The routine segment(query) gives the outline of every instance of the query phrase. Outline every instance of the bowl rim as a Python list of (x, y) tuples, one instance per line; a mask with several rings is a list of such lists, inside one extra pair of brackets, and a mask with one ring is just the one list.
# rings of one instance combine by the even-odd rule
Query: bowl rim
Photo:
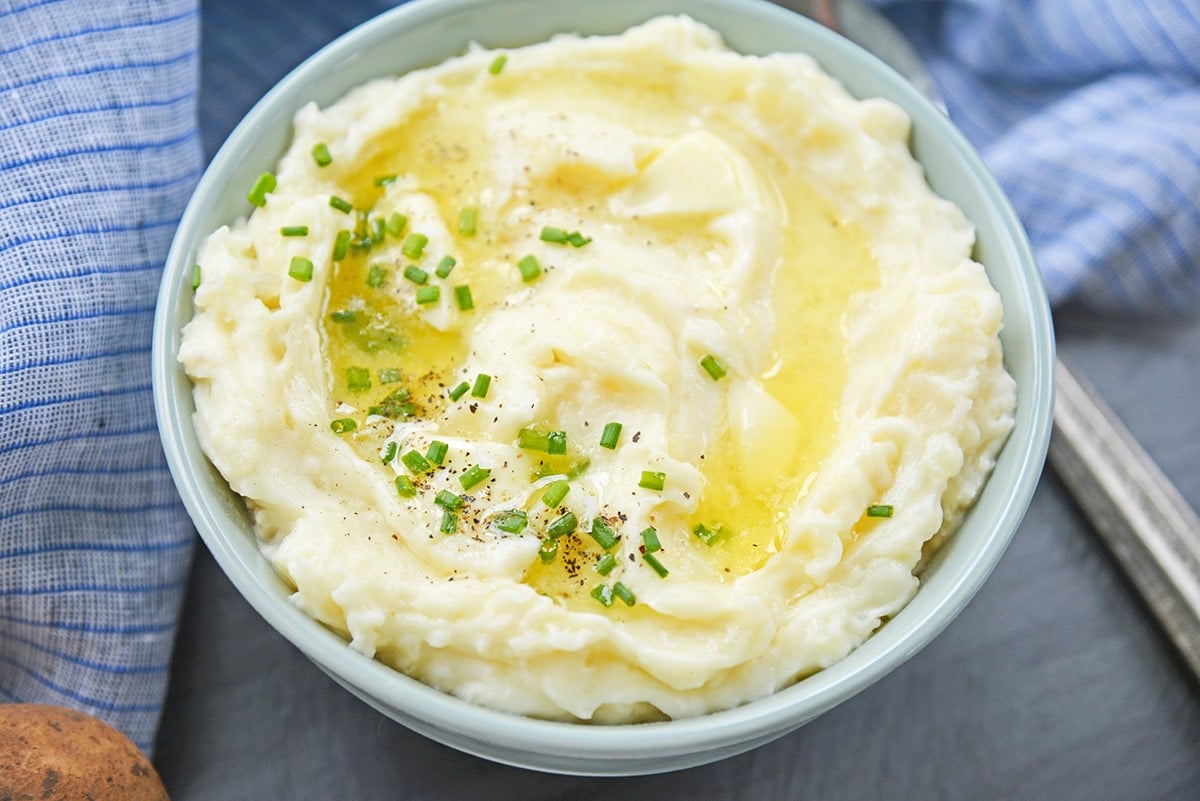
[(1006, 197), (965, 138), (946, 116), (882, 61), (819, 25), (763, 0), (698, 0), (674, 4), (687, 11), (706, 8), (742, 8), (792, 27), (796, 49), (818, 47), (860, 63), (888, 88), (886, 95), (909, 113), (914, 127), (946, 142), (997, 216), (999, 238), (1019, 272), (1019, 303), (1026, 312), (1033, 370), (1027, 395), (1033, 402), (1018, 409), (1018, 422), (1003, 452), (1020, 467), (989, 535), (966, 569), (945, 580), (937, 604), (917, 604), (920, 593), (885, 626), (839, 662), (770, 695), (733, 708), (690, 718), (640, 724), (594, 725), (537, 719), (486, 708), (437, 690), (349, 648), (345, 640), (311, 618), (264, 583), (263, 564), (236, 547), (231, 538), (244, 532), (227, 532), (203, 490), (205, 470), (213, 471), (194, 441), (187, 398), (179, 397), (187, 380), (176, 357), (182, 305), (191, 306), (184, 289), (196, 247), (211, 230), (200, 230), (205, 197), (220, 188), (220, 176), (255, 133), (259, 120), (283, 103), (300, 87), (389, 34), (465, 8), (499, 7), (509, 0), (414, 0), (378, 15), (330, 42), (286, 75), (243, 118), (208, 165), (180, 221), (165, 266), (156, 307), (151, 358), (155, 410), (167, 462), (183, 503), (207, 547), (237, 590), (270, 625), (343, 686), (384, 713), (440, 742), (499, 762), (555, 772), (600, 775), (659, 772), (699, 764), (743, 751), (790, 731), (869, 686), (913, 656), (947, 626), (977, 592), (1006, 549), (1032, 499), (1050, 441), (1054, 339), (1046, 293), (1022, 227)]

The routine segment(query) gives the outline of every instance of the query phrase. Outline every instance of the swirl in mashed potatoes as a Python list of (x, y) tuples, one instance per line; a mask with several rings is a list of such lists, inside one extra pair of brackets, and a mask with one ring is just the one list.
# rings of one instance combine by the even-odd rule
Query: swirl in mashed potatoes
[(1013, 421), (1015, 385), (1001, 363), (1001, 300), (972, 256), (973, 228), (955, 206), (933, 194), (907, 148), (908, 117), (889, 101), (855, 99), (804, 54), (745, 57), (727, 50), (712, 31), (685, 17), (655, 19), (620, 36), (558, 39), (500, 53), (476, 49), (434, 68), (365, 84), (326, 109), (307, 105), (296, 116), (294, 141), (249, 218), (211, 234), (198, 257), (203, 272), (180, 356), (195, 385), (196, 426), (207, 455), (249, 507), (264, 552), (295, 591), (293, 602), (363, 651), (429, 684), (481, 704), (528, 715), (609, 722), (696, 715), (758, 698), (845, 657), (913, 596), (929, 545), (950, 534), (984, 482)]

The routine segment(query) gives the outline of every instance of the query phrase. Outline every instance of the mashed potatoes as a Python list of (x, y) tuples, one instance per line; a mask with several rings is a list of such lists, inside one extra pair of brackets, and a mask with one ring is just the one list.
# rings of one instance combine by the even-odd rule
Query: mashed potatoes
[(347, 637), (353, 647), (445, 691), (494, 708), (553, 718), (617, 721), (696, 715), (760, 697), (844, 657), (911, 598), (928, 544), (950, 533), (981, 487), (1012, 424), (1015, 385), (1002, 366), (1000, 300), (971, 254), (973, 228), (955, 207), (932, 194), (906, 148), (907, 116), (888, 101), (854, 99), (803, 54), (747, 58), (727, 51), (713, 32), (685, 18), (660, 18), (617, 37), (568, 38), (501, 53), (475, 50), (433, 69), (367, 84), (326, 109), (308, 106), (296, 116), (293, 147), (253, 194), (254, 214), (210, 236), (198, 258), (202, 276), (180, 357), (195, 385), (196, 427), (209, 458), (250, 507), (263, 550), (294, 589), (295, 604)]

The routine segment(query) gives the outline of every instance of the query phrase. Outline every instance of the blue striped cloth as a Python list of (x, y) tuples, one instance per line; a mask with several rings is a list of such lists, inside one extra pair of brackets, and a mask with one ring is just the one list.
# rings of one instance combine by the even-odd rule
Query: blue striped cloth
[[(151, 320), (157, 281), (173, 229), (201, 166), (200, 133), (210, 154), (254, 100), (299, 60), (353, 24), (387, 7), (387, 0), (350, 0), (312, 5), (299, 15), (288, 0), (206, 0), (203, 60), (197, 55), (199, 23), (196, 0), (0, 0), (0, 699), (73, 705), (112, 721), (148, 752), (152, 749), (193, 536), (163, 465), (151, 409), (148, 360)], [(870, 0), (900, 25), (927, 58), (952, 114), (1007, 189), (1031, 234), (1053, 298), (1105, 309), (1154, 313), (1193, 307), (1200, 292), (1200, 10), (1193, 0)], [(196, 97), (201, 65), (206, 92)]]

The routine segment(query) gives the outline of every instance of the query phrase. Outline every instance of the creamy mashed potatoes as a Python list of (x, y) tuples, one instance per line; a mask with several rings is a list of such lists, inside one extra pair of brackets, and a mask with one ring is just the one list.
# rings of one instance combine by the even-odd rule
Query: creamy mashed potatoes
[(443, 690), (491, 707), (544, 717), (613, 721), (696, 715), (758, 698), (842, 658), (910, 600), (928, 544), (950, 533), (980, 489), (1012, 424), (1015, 385), (1002, 366), (1000, 300), (972, 255), (973, 229), (957, 208), (932, 194), (906, 147), (908, 118), (888, 101), (853, 99), (805, 55), (740, 56), (725, 49), (714, 32), (686, 18), (660, 18), (617, 37), (570, 38), (500, 53), (475, 50), (438, 67), (364, 85), (325, 110), (309, 105), (295, 117), (294, 143), (256, 197), (250, 218), (213, 233), (198, 256), (202, 276), (180, 357), (195, 385), (196, 426), (207, 455), (249, 506), (264, 551), (295, 591), (293, 602), (364, 652)]

